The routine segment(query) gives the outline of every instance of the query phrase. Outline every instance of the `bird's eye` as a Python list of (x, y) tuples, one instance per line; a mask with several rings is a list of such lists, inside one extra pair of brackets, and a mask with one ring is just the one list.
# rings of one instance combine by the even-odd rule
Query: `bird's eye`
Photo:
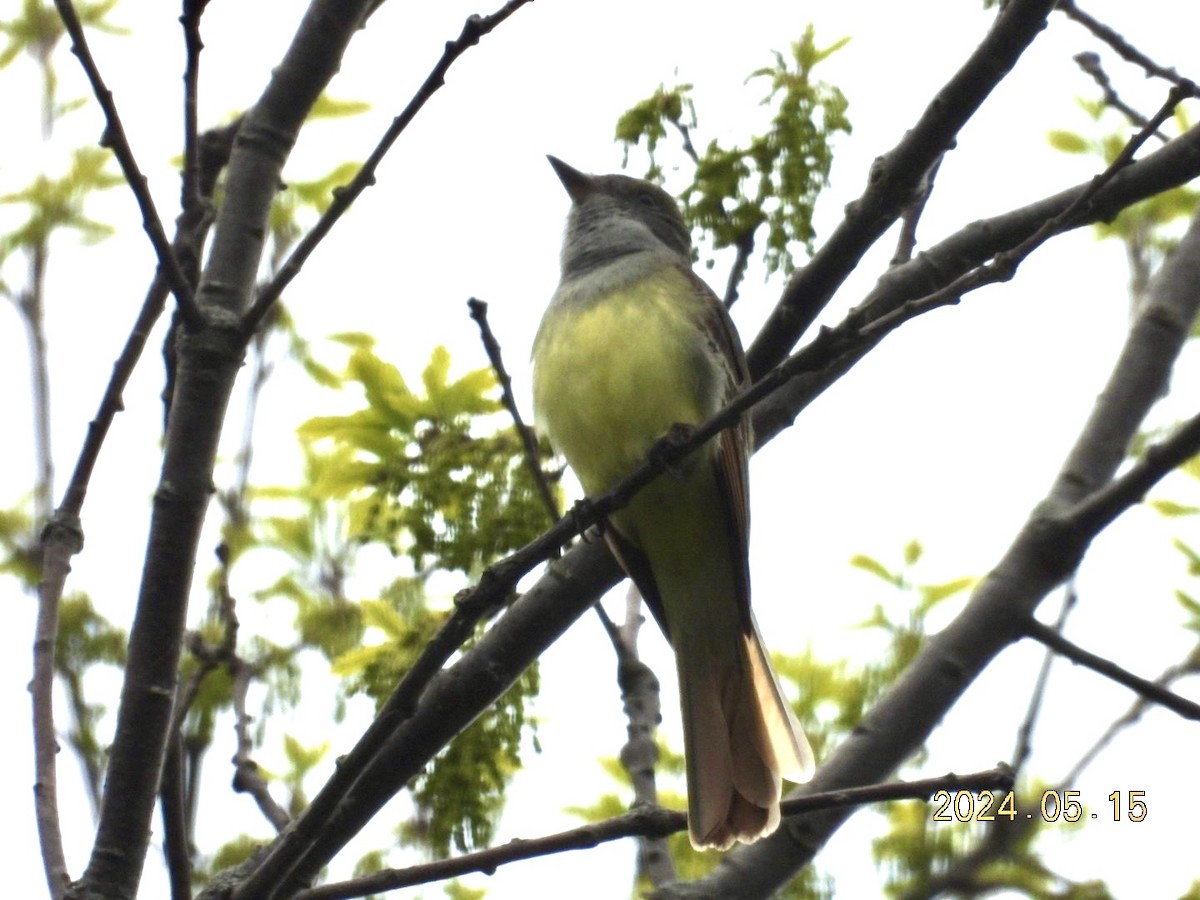
[(652, 194), (646, 193), (637, 194), (637, 202), (641, 205), (648, 208), (653, 208), (655, 205), (655, 200)]

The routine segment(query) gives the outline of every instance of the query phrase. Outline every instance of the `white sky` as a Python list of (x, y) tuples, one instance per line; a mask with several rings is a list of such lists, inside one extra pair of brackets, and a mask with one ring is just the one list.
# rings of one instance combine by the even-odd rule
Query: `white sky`
[[(854, 38), (817, 72), (848, 94), (854, 134), (840, 142), (831, 187), (818, 207), (818, 234), (824, 237), (863, 187), (871, 160), (891, 147), (982, 36), (992, 17), (973, 2), (742, 2), (736, 10), (667, 0), (581, 5), (543, 0), (522, 10), (464, 57), (385, 162), (378, 181), (316, 254), (287, 300), (308, 337), (358, 329), (378, 335), (381, 351), (414, 377), (437, 342), (451, 347), (458, 372), (487, 364), (464, 304), (471, 295), (486, 300), (522, 400), (529, 394), (524, 359), (542, 309), (554, 288), (566, 198), (542, 156), (549, 151), (586, 171), (617, 171), (622, 157), (611, 135), (617, 115), (663, 82), (692, 81), (700, 116), (697, 141), (731, 140), (758, 124), (760, 87), (742, 81), (814, 22), (819, 43)], [(1023, 266), (1017, 278), (904, 328), (805, 413), (796, 427), (755, 459), (753, 563), (757, 614), (770, 644), (786, 652), (811, 644), (829, 658), (871, 652), (872, 643), (854, 628), (878, 601), (897, 605), (897, 598), (845, 563), (860, 551), (897, 565), (903, 543), (918, 536), (928, 550), (919, 578), (929, 583), (988, 571), (1050, 482), (1101, 386), (1128, 322), (1122, 251), (1080, 234), (1061, 239)], [(919, 231), (924, 247), (962, 227), (1091, 176), (1091, 161), (1049, 151), (1044, 135), (1050, 128), (1088, 129), (1072, 98), (1095, 93), (1069, 57), (1095, 45), (1081, 29), (1059, 15), (959, 139)], [(65, 239), (54, 245), (49, 293), (56, 461), (61, 488), (153, 266), (130, 196), (115, 190), (90, 209), (123, 236), (83, 251)], [(1179, 893), (1199, 874), (1166, 836), (1194, 833), (1189, 737), (1176, 717), (1155, 711), (1148, 726), (1123, 737), (1077, 786), (1089, 808), (1101, 808), (1111, 790), (1146, 789), (1151, 816), (1141, 825), (1092, 821), (1049, 860), (1076, 878), (1106, 877), (1116, 896), (1140, 896)], [(585, 617), (543, 659), (541, 755), (517, 781), (501, 837), (532, 836), (578, 824), (560, 810), (609, 789), (594, 759), (617, 752), (624, 735), (610, 647), (593, 617)], [(1136, 509), (1096, 543), (1080, 577), (1081, 602), (1069, 636), (1151, 678), (1191, 646), (1170, 592), (1184, 583), (1181, 559), (1168, 545), (1176, 526)], [(357, 38), (330, 93), (373, 103), (372, 113), (345, 122), (316, 124), (302, 139), (286, 174), (301, 180), (366, 155), (470, 13), (491, 11), (475, 3), (392, 4)], [(156, 477), (161, 370), (155, 336), (97, 471), (83, 520), (88, 540), (68, 587), (88, 590), (110, 618), (127, 621), (136, 595), (149, 499)], [(96, 53), (168, 227), (176, 209), (181, 45), (173, 5), (125, 0), (112, 18), (133, 30), (129, 37), (94, 39)], [(201, 121), (207, 127), (252, 102), (288, 40), (303, 3), (213, 3), (206, 15)], [(1024, 645), (1010, 651), (982, 677), (934, 736), (922, 775), (986, 768), (1009, 755), (1041, 654)], [(1031, 772), (1055, 781), (1132, 698), (1126, 691), (1059, 664), (1044, 709)], [(70, 148), (98, 137), (99, 115), (90, 109), (65, 119), (53, 147), (38, 145), (35, 69), (23, 58), (0, 74), (0, 110), (9, 138), (0, 154), (0, 193), (25, 185), (40, 161), (57, 172)], [(1092, 0), (1084, 8), (1116, 26), (1155, 59), (1188, 75), (1200, 13), (1175, 3)], [(260, 405), (258, 479), (282, 482), (297, 463), (294, 426), (339, 402), (282, 368)], [(529, 896), (530, 884), (587, 883), (599, 897), (627, 890), (633, 852), (622, 845), (507, 868), (486, 882), (495, 898)], [(0, 314), (0, 357), (10, 389), (0, 401), (11, 435), (0, 466), (0, 504), (18, 500), (32, 480), (24, 336), (11, 309)], [(13, 895), (40, 895), (43, 884), (33, 828), (30, 754), (25, 737), (8, 745), (3, 790), (23, 831), (11, 843)], [(0, 638), (5, 667), (0, 714), (26, 735), (32, 603), (8, 584), (10, 626)], [(874, 894), (869, 813), (851, 820), (820, 859), (849, 897)], [(91, 837), (70, 756), (60, 766), (72, 874), (81, 874)], [(780, 290), (753, 271), (734, 316), (748, 344)], [(664, 729), (679, 744), (671, 664), (663, 641), (648, 627), (642, 649), (664, 684)], [(840, 293), (828, 322), (859, 300), (885, 266), (894, 241), (888, 236)], [(1125, 98), (1152, 112), (1166, 92), (1104, 54)], [(234, 814), (240, 826), (256, 821), (248, 798), (201, 822), (201, 840), (214, 847)], [(58, 61), (64, 99), (85, 92), (75, 61), (63, 52)], [(306, 743), (328, 738), (328, 722), (303, 718), (288, 727)], [(219, 747), (207, 762), (218, 793), (231, 775)], [(160, 865), (152, 848), (143, 895), (161, 895)], [(1178, 400), (1158, 420), (1195, 411)], [(10, 264), (1, 274), (12, 286), (24, 273)], [(1194, 361), (1175, 385), (1194, 385)], [(234, 441), (241, 425), (235, 408), (227, 432)], [(207, 571), (210, 541), (200, 548), (200, 573)], [(278, 750), (268, 746), (260, 758), (270, 768)]]

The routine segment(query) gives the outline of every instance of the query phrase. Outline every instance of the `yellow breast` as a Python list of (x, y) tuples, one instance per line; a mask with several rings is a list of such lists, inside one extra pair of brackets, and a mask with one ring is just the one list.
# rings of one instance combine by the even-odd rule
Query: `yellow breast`
[(700, 423), (719, 407), (721, 377), (712, 353), (694, 319), (696, 303), (691, 282), (680, 271), (668, 268), (612, 293), (585, 301), (551, 305), (534, 344), (533, 392), (536, 423), (566, 459), (589, 495), (601, 494), (643, 460), (650, 447), (675, 423)]

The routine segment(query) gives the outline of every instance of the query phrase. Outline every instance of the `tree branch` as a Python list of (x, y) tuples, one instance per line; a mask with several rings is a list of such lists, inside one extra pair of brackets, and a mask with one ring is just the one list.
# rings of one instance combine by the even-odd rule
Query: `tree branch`
[[(634, 795), (633, 808), (645, 808), (658, 806), (656, 770), (659, 757), (655, 734), (661, 718), (660, 684), (652, 669), (639, 657), (637, 639), (642, 621), (642, 597), (631, 581), (626, 594), (626, 616), (622, 626), (617, 626), (606, 614), (601, 617), (617, 658), (617, 679), (627, 724), (627, 738), (618, 755), (621, 765), (629, 775)], [(664, 838), (660, 836), (640, 835), (638, 842), (635, 881), (645, 877), (650, 884), (659, 886), (676, 880), (675, 867)], [(597, 602), (596, 609), (603, 611), (603, 605)]]
[[(1112, 479), (1143, 417), (1164, 391), (1172, 365), (1200, 308), (1200, 215), (1156, 277), (1147, 303), (1133, 322), (1123, 352), (1050, 493), (1035, 510), (1002, 559), (977, 588), (967, 606), (949, 626), (928, 640), (913, 662), (801, 790), (801, 795), (885, 778), (920, 746), (971, 682), (999, 652), (1024, 634), (1026, 623), (1044, 596), (1074, 571), (1096, 531), (1083, 529), (1084, 520), (1095, 526), (1099, 520), (1077, 515), (1082, 502)], [(812, 858), (849, 815), (844, 811), (831, 811), (788, 824), (769, 838), (729, 854), (714, 873), (676, 893), (667, 888), (666, 897), (685, 895), (689, 891), (708, 891), (711, 896), (767, 897)]]
[[(1117, 172), (1068, 223), (1060, 217), (1065, 210), (1076, 204), (1080, 196), (1091, 189), (1090, 181), (1006, 213), (973, 223), (918, 256), (911, 262), (890, 268), (851, 314), (863, 323), (879, 319), (912, 301), (929, 296), (957, 278), (1028, 239), (1050, 219), (1059, 218), (1065, 230), (1111, 219), (1121, 210), (1138, 201), (1180, 185), (1200, 175), (1200, 125), (1164, 147)], [(874, 345), (865, 342), (859, 349), (845, 354), (837, 363), (819, 371), (802, 374), (791, 383), (756, 406), (753, 414), (754, 434), (761, 447), (791, 425), (800, 411), (857, 363)]]
[[(1075, 55), (1073, 59), (1083, 72), (1089, 75), (1101, 90), (1104, 103), (1122, 114), (1132, 123), (1138, 127), (1144, 127), (1147, 121), (1143, 115), (1123, 101), (1114, 88), (1102, 65), (1099, 54), (1092, 52), (1082, 52)], [(1164, 132), (1156, 131), (1155, 136), (1165, 143), (1170, 140)]]
[(202, 195), (200, 188), (201, 175), (200, 151), (198, 145), (198, 100), (199, 62), (203, 44), (200, 33), (200, 20), (208, 0), (183, 0), (180, 21), (184, 37), (185, 51), (184, 92), (184, 154), (183, 177), (181, 181), (181, 208), (186, 210), (192, 208), (201, 201)]
[(1133, 674), (1105, 658), (1092, 653), (1069, 641), (1060, 634), (1032, 618), (1025, 626), (1026, 634), (1062, 656), (1132, 690), (1147, 700), (1155, 703), (1189, 720), (1200, 721), (1200, 705), (1170, 691), (1156, 683)]
[(314, 0), (289, 48), (259, 101), (240, 125), (229, 165), (225, 196), (197, 302), (204, 316), (180, 338), (178, 370), (159, 486), (155, 494), (143, 577), (130, 639), (128, 659), (97, 837), (84, 878), (68, 892), (72, 900), (133, 897), (137, 890), (147, 846), (153, 807), (163, 764), (197, 546), (211, 490), (213, 469), (226, 406), (244, 354), (245, 341), (239, 327), (241, 314), (248, 306), (261, 256), (270, 206), (280, 182), (280, 170), (310, 109), (338, 67), (342, 53), (364, 17), (370, 1)]
[(72, 52), (78, 59), (91, 85), (93, 93), (105, 115), (106, 127), (99, 145), (113, 151), (141, 212), (144, 229), (150, 239), (160, 266), (182, 313), (189, 322), (197, 323), (201, 315), (189, 284), (167, 238), (148, 188), (145, 176), (141, 173), (127, 138), (111, 92), (106, 86), (90, 51), (83, 28), (71, 0), (53, 0), (71, 40)]
[[(1059, 782), (1060, 786), (1069, 786), (1079, 783), (1080, 776), (1101, 751), (1124, 729), (1138, 721), (1145, 712), (1154, 702), (1140, 695), (1124, 714), (1112, 722), (1102, 735), (1094, 742), (1069, 771)], [(1200, 673), (1200, 652), (1194, 649), (1183, 663), (1168, 667), (1153, 683), (1159, 687), (1166, 688), (1178, 679)]]
[[(161, 268), (156, 273), (125, 344), (113, 366), (112, 373), (86, 435), (60, 505), (45, 523), (40, 542), (42, 578), (38, 587), (38, 619), (34, 644), (34, 675), (31, 686), (34, 709), (34, 739), (36, 760), (39, 831), (44, 842), (53, 827), (46, 817), (56, 805), (53, 788), (56, 742), (53, 723), (52, 692), (58, 611), (70, 566), (70, 558), (82, 549), (84, 538), (81, 515), (91, 477), (112, 422), (124, 407), (123, 392), (137, 364), (155, 322), (162, 313), (168, 291)], [(185, 213), (178, 222), (174, 245), (178, 253), (202, 244), (211, 219), (204, 210), (217, 176), (228, 158), (233, 132), (222, 130), (205, 135), (202, 170), (207, 199), (191, 214)], [(50, 861), (62, 856), (43, 847), (47, 865), (59, 872), (58, 864)], [(66, 890), (65, 866), (56, 878)]]
[(1100, 40), (1108, 45), (1125, 60), (1142, 68), (1147, 75), (1163, 79), (1184, 90), (1191, 96), (1200, 96), (1200, 90), (1194, 82), (1177, 74), (1175, 70), (1160, 66), (1129, 43), (1117, 32), (1079, 9), (1073, 0), (1059, 0), (1055, 8), (1084, 27)]
[(917, 244), (916, 229), (926, 205), (932, 194), (938, 171), (944, 158), (944, 154), (933, 162), (923, 179), (918, 194), (906, 208), (900, 218), (901, 226), (896, 248), (891, 259), (891, 265), (895, 266), (910, 261)]
[(1129, 140), (1115, 159), (1061, 212), (1042, 223), (1040, 227), (1016, 246), (997, 254), (993, 260), (960, 276), (944, 287), (920, 299), (911, 301), (873, 320), (862, 329), (867, 336), (877, 329), (884, 333), (894, 330), (893, 317), (906, 322), (914, 312), (923, 312), (942, 306), (956, 304), (964, 293), (991, 284), (1011, 280), (1020, 264), (1039, 247), (1053, 236), (1067, 229), (1105, 186), (1111, 182), (1118, 172), (1130, 164), (1136, 152), (1172, 114), (1185, 95), (1181, 89), (1172, 88), (1159, 111), (1136, 135)]
[(806, 331), (868, 249), (911, 203), (932, 164), (953, 146), (955, 137), (1042, 29), (1055, 0), (1011, 0), (1002, 9), (991, 29), (964, 65), (936, 95), (918, 122), (908, 131), (896, 147), (877, 160), (870, 173), (868, 186), (862, 196), (847, 207), (846, 215), (811, 261), (792, 275), (778, 304), (747, 353), (751, 375), (757, 378), (785, 357), (802, 333)]
[[(1032, 691), (1027, 713), (1018, 731), (1011, 764), (1015, 772), (1020, 773), (1032, 752), (1032, 735), (1043, 703), (1051, 669), (1055, 656), (1052, 650), (1047, 648)], [(1078, 601), (1075, 586), (1074, 575), (1065, 585), (1063, 602), (1054, 629), (1056, 633), (1061, 633), (1065, 627), (1066, 621)]]
[(229, 660), (233, 678), (233, 704), (236, 720), (237, 749), (233, 760), (235, 767), (233, 791), (249, 793), (266, 819), (277, 832), (281, 831), (289, 824), (291, 817), (271, 796), (269, 786), (252, 757), (253, 742), (249, 728), (252, 718), (246, 711), (247, 694), (254, 668), (244, 661), (235, 657)]
[(562, 515), (548, 479), (540, 463), (537, 442), (533, 429), (525, 424), (512, 390), (512, 383), (503, 361), (501, 349), (487, 319), (488, 304), (475, 298), (469, 298), (468, 303), (471, 318), (478, 324), (483, 345), (502, 391), (502, 401), (511, 418), (522, 445), (526, 464), (552, 521), (557, 521)]
[[(374, 893), (445, 880), (474, 872), (493, 874), (500, 865), (571, 850), (590, 849), (604, 843), (629, 837), (664, 838), (687, 828), (686, 813), (655, 806), (637, 808), (617, 817), (535, 839), (516, 839), (504, 845), (454, 858), (402, 869), (389, 869), (350, 881), (326, 885), (297, 893), (294, 900), (347, 900)], [(787, 800), (781, 804), (783, 817), (798, 817), (818, 810), (859, 806), (874, 803), (911, 799), (926, 801), (939, 790), (955, 791), (1010, 790), (1013, 784), (1012, 770), (1002, 764), (998, 768), (961, 776), (951, 773), (944, 776), (908, 782), (897, 782), (852, 788)]]
[(378, 166), (393, 144), (429, 99), (444, 85), (446, 73), (457, 59), (530, 0), (509, 0), (499, 11), (487, 16), (472, 15), (468, 17), (458, 38), (447, 42), (442, 56), (404, 110), (396, 117), (366, 161), (349, 184), (335, 190), (332, 202), (313, 228), (301, 240), (244, 317), (242, 326), (245, 333), (254, 333), (272, 306), (299, 272), (310, 255), (361, 193), (375, 183)]
[[(801, 374), (829, 372), (838, 362), (877, 342), (884, 325), (868, 323), (864, 332), (861, 312), (834, 328), (823, 331), (810, 343), (682, 440), (661, 442), (644, 464), (624, 479), (608, 494), (583, 504), (526, 547), (488, 569), (475, 589), (458, 600), (454, 613), (408, 674), (362, 739), (305, 813), (271, 850), (262, 865), (236, 896), (241, 899), (287, 895), (281, 887), (275, 895), (264, 893), (293, 871), (288, 887), (300, 889), (407, 779), (416, 774), (427, 758), (424, 749), (414, 755), (410, 740), (434, 753), (491, 702), (590, 604), (616, 581), (617, 572), (606, 551), (592, 544), (575, 548), (561, 563), (587, 573), (587, 589), (567, 602), (561, 598), (553, 611), (542, 609), (545, 644), (532, 637), (522, 641), (519, 656), (510, 644), (516, 636), (502, 628), (495, 650), (486, 637), (446, 672), (442, 667), (484, 614), (500, 605), (522, 576), (551, 556), (573, 536), (627, 503), (635, 492), (695, 448), (737, 420), (741, 414)], [(426, 698), (440, 686), (449, 694), (437, 713), (426, 712)], [(906, 313), (887, 316), (886, 327), (891, 329), (927, 308), (911, 303)], [(507, 623), (519, 628), (513, 614), (531, 597), (527, 593), (491, 631)], [(1071, 200), (1057, 207), (1061, 213), (1079, 204), (1082, 192), (1066, 192)], [(485, 658), (496, 651), (507, 655), (502, 666)], [(472, 683), (466, 696), (454, 683), (460, 677)], [(1097, 188), (1101, 197), (1118, 181), (1119, 175), (1106, 187)], [(1175, 168), (1169, 178), (1184, 177)], [(1158, 168), (1150, 175), (1166, 177)], [(1152, 177), (1138, 182), (1144, 189)]]

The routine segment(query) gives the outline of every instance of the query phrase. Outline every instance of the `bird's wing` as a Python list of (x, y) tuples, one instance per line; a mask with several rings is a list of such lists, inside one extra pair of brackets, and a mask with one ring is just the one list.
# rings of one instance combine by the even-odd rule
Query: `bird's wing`
[[(732, 546), (732, 556), (737, 566), (739, 612), (744, 633), (751, 634), (754, 629), (750, 608), (750, 584), (748, 556), (749, 524), (748, 460), (753, 441), (751, 424), (748, 415), (743, 415), (737, 424), (721, 432), (717, 439), (717, 450), (713, 457), (716, 477), (727, 506), (728, 539)], [(723, 407), (751, 382), (744, 351), (727, 309), (707, 284), (689, 269), (700, 302), (697, 306), (702, 331), (722, 361), (726, 373), (725, 386), (720, 402)]]

